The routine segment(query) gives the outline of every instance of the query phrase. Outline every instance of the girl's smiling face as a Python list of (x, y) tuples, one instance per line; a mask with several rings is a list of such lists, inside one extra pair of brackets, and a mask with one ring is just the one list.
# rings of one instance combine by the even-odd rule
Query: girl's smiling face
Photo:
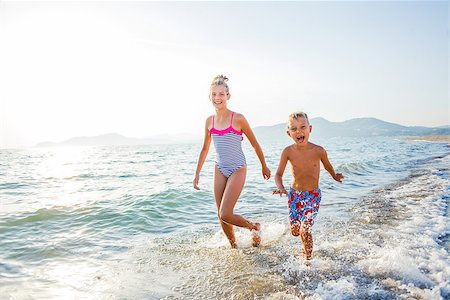
[(288, 126), (288, 130), (287, 132), (289, 136), (293, 139), (295, 143), (301, 145), (305, 145), (308, 143), (309, 137), (312, 127), (308, 122), (306, 118), (304, 118), (300, 117), (300, 118), (290, 120)]
[(213, 105), (216, 109), (223, 108), (225, 108), (227, 102), (230, 98), (230, 94), (226, 92), (226, 87), (223, 85), (217, 85), (219, 86), (215, 86), (211, 87), (209, 97)]

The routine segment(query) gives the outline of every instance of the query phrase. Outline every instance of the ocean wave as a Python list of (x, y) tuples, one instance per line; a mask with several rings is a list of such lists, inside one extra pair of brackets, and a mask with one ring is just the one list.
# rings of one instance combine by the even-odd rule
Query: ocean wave
[(440, 237), (449, 233), (450, 227), (446, 216), (449, 181), (436, 175), (433, 170), (429, 170), (417, 176), (412, 176), (385, 189), (378, 190), (368, 197), (354, 210), (359, 219), (353, 220), (363, 227), (357, 230), (364, 233), (364, 229), (372, 231), (377, 238), (367, 244), (368, 255), (359, 260), (358, 264), (366, 272), (372, 276), (386, 277), (386, 285), (392, 287), (401, 285), (407, 287), (406, 294), (417, 295), (429, 299), (440, 299), (441, 292), (445, 292), (443, 288), (450, 278), (447, 258), (447, 251), (442, 249), (439, 242)]
[(17, 278), (24, 275), (22, 269), (19, 265), (15, 264), (9, 263), (0, 262), (0, 278), (4, 277), (3, 278), (2, 280), (5, 280), (9, 278)]
[(373, 161), (355, 161), (351, 162), (348, 162), (340, 164), (336, 166), (336, 170), (337, 170), (341, 173), (349, 175), (357, 175), (362, 176), (369, 175), (375, 173), (379, 173), (383, 171), (381, 166), (383, 165), (379, 162)]
[(0, 183), (0, 190), (4, 190), (8, 192), (10, 190), (22, 189), (31, 187), (31, 185), (27, 183), (21, 182), (6, 182), (4, 183)]
[(39, 222), (46, 222), (58, 218), (63, 218), (67, 216), (67, 212), (65, 210), (54, 208), (42, 208), (32, 213), (28, 213), (25, 215), (21, 215), (19, 214), (13, 217), (4, 218), (0, 223), (0, 233), (8, 230), (12, 228), (12, 227), (23, 226)]

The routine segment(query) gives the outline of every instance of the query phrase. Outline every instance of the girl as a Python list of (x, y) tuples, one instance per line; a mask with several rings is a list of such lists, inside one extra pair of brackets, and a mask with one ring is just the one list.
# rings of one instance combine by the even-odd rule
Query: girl
[(233, 210), (245, 183), (247, 169), (245, 157), (243, 153), (241, 144), (243, 139), (243, 133), (247, 137), (254, 149), (260, 161), (262, 168), (262, 175), (265, 180), (270, 179), (270, 171), (266, 164), (262, 150), (255, 137), (245, 117), (241, 114), (230, 111), (227, 107), (227, 102), (230, 98), (229, 88), (227, 84), (228, 78), (222, 75), (216, 76), (211, 84), (209, 97), (216, 111), (215, 115), (210, 116), (206, 119), (205, 128), (205, 134), (203, 146), (199, 156), (195, 177), (193, 181), (193, 187), (198, 190), (199, 175), (209, 150), (211, 139), (213, 140), (216, 151), (216, 159), (214, 179), (214, 196), (216, 203), (220, 222), (223, 230), (233, 248), (237, 247), (233, 227), (233, 225), (249, 229), (252, 233), (252, 242), (253, 246), (258, 246), (261, 240), (259, 235), (260, 227), (260, 223), (252, 223), (241, 216), (234, 214)]

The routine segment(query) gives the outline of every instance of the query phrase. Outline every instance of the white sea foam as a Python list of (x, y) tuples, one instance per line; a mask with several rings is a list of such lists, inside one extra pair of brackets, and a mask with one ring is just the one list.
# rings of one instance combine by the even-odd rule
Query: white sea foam
[(410, 251), (402, 246), (394, 248), (386, 247), (380, 247), (374, 250), (369, 256), (369, 258), (361, 260), (359, 264), (365, 271), (374, 276), (380, 277), (385, 276), (393, 276), (396, 278), (401, 278), (403, 281), (432, 287), (433, 283), (425, 274), (423, 274), (417, 265), (418, 261), (416, 258), (412, 257)]
[(327, 281), (323, 283), (319, 283), (317, 289), (316, 287), (315, 293), (312, 297), (313, 299), (317, 296), (321, 299), (332, 300), (332, 299), (336, 300), (348, 298), (355, 298), (357, 289), (355, 279), (352, 277), (348, 276), (346, 277), (342, 277), (337, 280), (333, 280)]
[[(260, 246), (265, 246), (277, 241), (281, 237), (284, 235), (287, 229), (287, 225), (279, 223), (273, 222), (262, 222), (261, 225), (261, 230), (260, 234), (261, 238), (261, 242)], [(212, 235), (208, 237), (201, 241), (201, 246), (209, 248), (226, 248), (230, 246), (228, 241), (221, 229)], [(252, 247), (252, 239), (250, 231), (246, 229), (235, 227), (235, 232), (236, 240), (238, 248), (247, 248)]]
[(443, 196), (448, 192), (449, 180), (434, 175), (430, 171), (424, 175), (412, 178), (411, 182), (398, 188), (383, 196), (387, 199), (394, 199), (391, 204), (398, 210), (401, 220), (392, 227), (382, 224), (377, 232), (388, 240), (383, 243), (389, 246), (372, 246), (368, 255), (359, 261), (359, 265), (369, 274), (373, 276), (387, 276), (400, 283), (402, 288), (412, 297), (422, 297), (426, 299), (440, 299), (440, 292), (450, 280), (450, 267), (447, 251), (438, 244), (438, 237), (444, 233), (448, 233), (450, 229), (448, 218), (445, 214), (446, 204)]
[(293, 293), (285, 292), (279, 292), (275, 293), (272, 293), (267, 295), (263, 298), (261, 299), (270, 300), (298, 300), (302, 299)]

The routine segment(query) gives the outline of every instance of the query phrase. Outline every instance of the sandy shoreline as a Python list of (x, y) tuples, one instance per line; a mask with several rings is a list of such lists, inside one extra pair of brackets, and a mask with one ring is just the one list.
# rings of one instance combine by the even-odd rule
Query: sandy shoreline
[(409, 141), (415, 141), (419, 140), (424, 141), (437, 141), (441, 142), (443, 141), (450, 142), (450, 135), (437, 135), (433, 136), (414, 136), (401, 138), (404, 140)]

